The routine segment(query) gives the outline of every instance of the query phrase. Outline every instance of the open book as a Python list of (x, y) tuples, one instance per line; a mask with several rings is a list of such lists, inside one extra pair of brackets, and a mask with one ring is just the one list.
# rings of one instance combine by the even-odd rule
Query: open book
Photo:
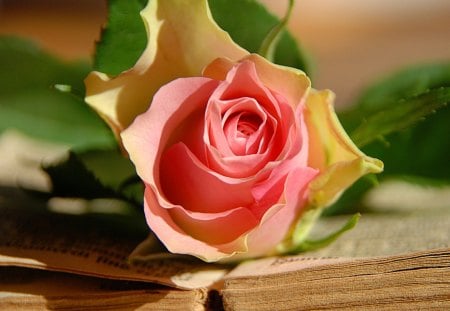
[[(301, 255), (285, 257), (273, 257), (247, 261), (234, 266), (206, 264), (185, 256), (157, 256), (149, 261), (129, 260), (128, 256), (144, 237), (121, 230), (121, 223), (104, 223), (105, 218), (86, 217), (48, 212), (46, 205), (31, 201), (12, 188), (0, 188), (0, 309), (5, 310), (43, 309), (122, 310), (245, 310), (374, 309), (434, 309), (441, 310), (450, 309), (450, 254), (449, 241), (450, 209), (442, 207), (429, 210), (364, 215), (357, 227), (326, 249)], [(327, 232), (346, 221), (343, 217), (332, 217), (321, 221), (313, 233), (319, 235)]]

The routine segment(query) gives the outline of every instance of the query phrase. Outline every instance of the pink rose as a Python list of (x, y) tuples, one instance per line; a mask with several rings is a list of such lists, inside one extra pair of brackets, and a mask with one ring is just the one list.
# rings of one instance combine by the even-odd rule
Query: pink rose
[[(327, 205), (342, 189), (343, 183), (347, 185), (345, 170), (341, 170), (343, 181), (328, 185), (333, 176), (321, 162), (329, 160), (323, 152), (323, 132), (336, 134), (329, 130), (334, 124), (326, 118), (314, 125), (316, 113), (308, 109), (308, 102), (317, 100), (318, 93), (310, 88), (309, 79), (300, 71), (275, 65), (256, 55), (251, 55), (236, 63), (218, 58), (205, 69), (203, 77), (179, 78), (163, 86), (155, 95), (149, 109), (138, 117), (122, 134), (123, 143), (145, 185), (145, 212), (148, 225), (171, 252), (194, 255), (207, 261), (214, 261), (240, 253), (250, 256), (260, 256), (274, 250), (277, 245), (285, 239), (305, 207), (319, 200), (321, 205)], [(352, 183), (359, 171), (348, 174)], [(332, 143), (341, 144), (337, 135)], [(342, 165), (352, 165), (350, 159)], [(321, 189), (314, 190), (314, 183)]]
[(302, 242), (308, 229), (321, 210), (336, 200), (343, 191), (364, 174), (380, 172), (383, 166), (381, 161), (366, 156), (351, 141), (341, 126), (333, 110), (333, 93), (329, 91), (318, 91), (311, 88), (309, 79), (299, 70), (276, 65), (241, 48), (213, 20), (206, 0), (151, 0), (141, 13), (147, 32), (147, 47), (133, 67), (115, 77), (94, 70), (86, 79), (86, 101), (111, 127), (119, 142), (127, 151), (145, 185), (145, 214), (150, 227), (171, 252), (195, 255), (206, 261), (214, 261), (226, 258), (250, 257), (286, 251)]

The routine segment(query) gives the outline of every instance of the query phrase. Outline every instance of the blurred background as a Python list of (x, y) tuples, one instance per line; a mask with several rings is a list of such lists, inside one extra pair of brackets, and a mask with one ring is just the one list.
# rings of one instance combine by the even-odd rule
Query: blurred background
[[(354, 101), (366, 86), (397, 70), (411, 65), (450, 61), (450, 0), (411, 0), (407, 1), (377, 0), (343, 0), (339, 1), (323, 0), (296, 0), (289, 26), (291, 32), (311, 56), (314, 64), (312, 78), (314, 87), (318, 89), (332, 89), (336, 94), (337, 109), (343, 109)], [(16, 35), (34, 40), (40, 47), (59, 58), (67, 61), (88, 60), (93, 56), (96, 41), (100, 36), (101, 26), (105, 24), (107, 12), (106, 0), (0, 0), (0, 35)], [(18, 131), (0, 131), (0, 186), (15, 186), (46, 191), (51, 188), (50, 179), (41, 169), (41, 163), (54, 162), (67, 152), (69, 146), (34, 140)], [(423, 187), (394, 182), (385, 182), (366, 196), (366, 205), (382, 211), (394, 212), (416, 210), (429, 217), (430, 211), (445, 210), (446, 214), (439, 213), (430, 221), (445, 219), (450, 205), (450, 187)], [(276, 15), (283, 16), (289, 0), (260, 0)], [(397, 227), (398, 220), (412, 228), (416, 235), (410, 234), (411, 246), (425, 229), (416, 231), (418, 225), (405, 222), (404, 214), (400, 214), (400, 218), (395, 218), (393, 226)], [(435, 226), (435, 241), (448, 241), (448, 231)], [(448, 140), (448, 135), (441, 131), (433, 141), (440, 146)], [(400, 162), (412, 163), (418, 154), (400, 155)], [(448, 165), (448, 153), (437, 151), (445, 158), (442, 165)], [(432, 147), (418, 151), (434, 153)], [(0, 74), (8, 71), (1, 67), (0, 62)], [(376, 232), (390, 233), (382, 228)], [(420, 141), (413, 141), (414, 147)], [(5, 80), (12, 80), (9, 75)], [(356, 230), (355, 235), (361, 234)]]
[[(414, 64), (450, 59), (450, 0), (412, 0), (408, 1), (370, 0), (361, 1), (355, 0), (334, 1), (326, 0), (298, 0), (295, 5), (293, 15), (289, 25), (290, 30), (312, 56), (315, 63), (314, 82), (315, 88), (331, 88), (337, 95), (337, 106), (342, 107), (350, 103), (364, 86), (395, 69)], [(66, 60), (89, 59), (93, 53), (95, 40), (99, 38), (100, 28), (106, 20), (106, 0), (0, 0), (0, 34), (16, 34), (34, 39), (45, 49)], [(283, 15), (288, 1), (270, 0), (259, 0), (277, 15)]]
[[(350, 104), (364, 87), (392, 72), (409, 65), (442, 61), (450, 61), (450, 0), (412, 0), (408, 1), (368, 0), (363, 1), (351, 0), (336, 1), (324, 0), (296, 0), (289, 26), (290, 30), (310, 55), (314, 61), (313, 86), (318, 89), (329, 88), (337, 94), (336, 103), (338, 109)], [(66, 61), (89, 60), (94, 53), (95, 41), (99, 39), (101, 27), (105, 23), (107, 12), (106, 0), (0, 0), (0, 35), (16, 35), (32, 39), (45, 50)], [(44, 189), (49, 187), (49, 182), (39, 169), (42, 159), (65, 153), (66, 146), (52, 146), (32, 141), (16, 132), (0, 135), (0, 184), (10, 183), (25, 174), (27, 181)], [(261, 0), (275, 15), (283, 16), (289, 1), (272, 0)], [(445, 192), (446, 202), (450, 202), (450, 192)]]

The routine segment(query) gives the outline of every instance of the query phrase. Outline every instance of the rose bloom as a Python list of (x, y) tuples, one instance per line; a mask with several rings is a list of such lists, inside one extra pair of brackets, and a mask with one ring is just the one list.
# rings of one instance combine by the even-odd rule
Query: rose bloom
[[(179, 76), (163, 71), (166, 82), (158, 74), (158, 83), (149, 78), (155, 71), (155, 51), (155, 45), (163, 49), (165, 36), (154, 38), (160, 44), (155, 44), (150, 40), (146, 51), (133, 69), (113, 79), (99, 73), (93, 73), (87, 80), (88, 102), (98, 110), (116, 132), (145, 186), (144, 209), (148, 225), (171, 252), (196, 256), (206, 261), (215, 261), (231, 257), (254, 257), (274, 253), (278, 245), (291, 237), (293, 227), (307, 210), (322, 209), (336, 200), (343, 191), (363, 174), (382, 171), (382, 163), (363, 154), (350, 140), (339, 123), (332, 107), (334, 95), (329, 91), (318, 91), (311, 88), (309, 79), (302, 71), (273, 64), (260, 56), (248, 53), (237, 46), (207, 16), (208, 22), (203, 23), (199, 31), (208, 26), (214, 38), (220, 37), (224, 47), (212, 52), (206, 48), (205, 57), (178, 65)], [(185, 25), (179, 18), (189, 18), (189, 12), (196, 14), (202, 10), (206, 19), (208, 9), (205, 1), (192, 1), (200, 7), (170, 7), (169, 2), (178, 2), (174, 0), (150, 1), (146, 21), (154, 19), (159, 5), (167, 4), (170, 12), (180, 10), (171, 23)], [(123, 98), (132, 99), (129, 110), (124, 109)], [(124, 118), (120, 111), (127, 111)], [(189, 40), (185, 46), (189, 52)], [(191, 31), (185, 35), (195, 36)], [(143, 101), (150, 98), (151, 103)]]

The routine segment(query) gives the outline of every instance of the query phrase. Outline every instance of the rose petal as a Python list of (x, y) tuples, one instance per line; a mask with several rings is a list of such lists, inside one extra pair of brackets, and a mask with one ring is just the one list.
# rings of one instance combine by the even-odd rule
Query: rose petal
[(157, 236), (163, 242), (170, 252), (181, 254), (187, 254), (195, 256), (207, 262), (212, 262), (229, 257), (238, 252), (245, 252), (248, 250), (245, 237), (241, 237), (229, 243), (217, 245), (212, 245), (196, 239), (190, 236), (177, 226), (169, 213), (169, 209), (161, 207), (151, 187), (146, 187), (144, 198), (144, 210), (147, 222), (150, 227)]
[[(208, 105), (208, 111), (206, 112), (207, 142), (214, 146), (225, 156), (240, 156), (264, 152), (261, 147), (267, 146), (269, 140), (275, 132), (277, 123), (273, 117), (267, 114), (265, 110), (252, 98), (240, 98), (238, 99), (224, 101), (220, 100), (216, 100)], [(239, 127), (244, 117), (260, 120), (255, 125), (255, 132), (248, 136), (244, 135), (239, 131)], [(264, 137), (267, 141), (260, 142)]]
[[(252, 189), (253, 196), (255, 199), (256, 204), (252, 207), (252, 211), (255, 216), (260, 219), (267, 212), (268, 206), (275, 204), (280, 201), (280, 197), (286, 191), (285, 187), (289, 174), (292, 174), (292, 170), (307, 168), (308, 154), (308, 141), (306, 125), (303, 119), (302, 115), (299, 115), (298, 127), (293, 127), (292, 132), (295, 128), (298, 132), (297, 135), (293, 134), (289, 135), (294, 139), (297, 137), (303, 137), (302, 141), (297, 138), (295, 142), (287, 145), (292, 147), (294, 149), (285, 151), (286, 157), (283, 157), (282, 160), (273, 163), (273, 167), (268, 172), (268, 176), (255, 185)], [(295, 181), (298, 185), (299, 189), (302, 188), (304, 183), (308, 183), (310, 180), (310, 171), (306, 171), (305, 175), (301, 172), (291, 179)]]
[(148, 111), (137, 117), (133, 123), (121, 134), (125, 148), (128, 152), (131, 160), (135, 164), (137, 173), (146, 183), (154, 185), (159, 185), (159, 160), (161, 152), (165, 149), (169, 141), (173, 137), (175, 133), (183, 134), (182, 128), (179, 127), (184, 123), (188, 125), (197, 121), (197, 118), (190, 118), (196, 111), (204, 107), (213, 90), (217, 87), (218, 82), (207, 78), (186, 78), (173, 81), (161, 88), (155, 96), (152, 105)]
[(210, 79), (219, 80), (226, 80), (226, 77), (228, 73), (236, 64), (235, 62), (228, 58), (224, 57), (220, 57), (216, 59), (215, 59), (211, 62), (203, 69), (202, 76), (212, 78)]
[[(301, 211), (306, 205), (307, 201), (308, 185), (311, 180), (317, 175), (318, 171), (307, 167), (299, 167), (291, 170), (286, 178), (284, 186), (284, 202), (272, 206), (264, 215), (259, 226), (249, 233), (247, 240), (249, 252), (243, 256), (257, 256), (264, 255), (274, 250), (275, 246), (282, 241), (299, 215)], [(270, 196), (270, 193), (265, 194)]]
[[(240, 62), (249, 61), (255, 65), (257, 75), (263, 85), (269, 89), (283, 95), (291, 106), (295, 107), (304, 102), (311, 84), (309, 79), (304, 72), (294, 68), (277, 65), (270, 62), (264, 58), (256, 54), (250, 54), (242, 59)], [(203, 70), (203, 76), (218, 80), (225, 80), (233, 64), (233, 60), (226, 59), (226, 55), (224, 58), (220, 58), (213, 61)]]
[(380, 160), (369, 157), (364, 154), (355, 146), (342, 127), (337, 118), (333, 108), (333, 104), (334, 94), (329, 90), (321, 91), (311, 90), (306, 102), (305, 119), (308, 127), (309, 139), (309, 166), (319, 169), (321, 173), (310, 185), (311, 192), (309, 200), (312, 205), (318, 207), (326, 206), (334, 202), (343, 191), (359, 178), (368, 173), (380, 173), (383, 169), (383, 164)]
[(245, 235), (248, 231), (254, 228), (258, 225), (258, 221), (248, 209), (244, 207), (238, 207), (228, 211), (220, 213), (200, 213), (188, 211), (182, 207), (176, 206), (169, 211), (169, 212), (174, 222), (188, 234), (194, 238), (205, 242), (209, 244), (216, 245), (230, 243)]
[(266, 159), (271, 155), (267, 152), (260, 154), (251, 154), (243, 156), (236, 156), (224, 157), (214, 148), (208, 145), (207, 152), (208, 166), (213, 170), (217, 172), (222, 175), (227, 176), (231, 178), (240, 178), (244, 179), (248, 178), (252, 178), (262, 169), (267, 165)]
[(85, 79), (86, 89), (86, 102), (94, 108), (108, 123), (117, 134), (130, 124), (136, 116), (147, 109), (155, 92), (164, 84), (178, 77), (200, 76), (203, 68), (215, 58), (222, 56), (237, 60), (249, 53), (235, 44), (227, 33), (218, 27), (212, 17), (206, 0), (187, 1), (177, 0), (152, 0), (141, 13), (146, 27), (148, 40), (147, 47), (134, 67), (114, 78), (98, 72), (93, 72)]
[(213, 213), (223, 212), (239, 206), (244, 207), (253, 204), (254, 200), (251, 191), (254, 181), (248, 180), (233, 179), (218, 175), (199, 161), (187, 148), (185, 144), (179, 143), (174, 145), (163, 154), (161, 161), (161, 187), (166, 197), (171, 203), (182, 206), (186, 209), (194, 212)]
[[(276, 94), (265, 86), (260, 80), (255, 65), (249, 60), (242, 62), (231, 68), (226, 77), (226, 81), (220, 84), (212, 95), (207, 108), (206, 122), (205, 143), (207, 147), (207, 155), (209, 166), (221, 174), (236, 178), (244, 178), (255, 174), (264, 167), (266, 163), (279, 157), (279, 153), (286, 147), (285, 143), (291, 126), (296, 126), (293, 111), (295, 107), (301, 106), (300, 102), (292, 104), (280, 95)], [(268, 146), (263, 153), (236, 156), (237, 151), (230, 147), (230, 137), (225, 136), (221, 128), (218, 128), (219, 120), (227, 116), (226, 109), (234, 109), (231, 113), (237, 113), (236, 103), (242, 103), (238, 99), (244, 100), (244, 98), (253, 98), (249, 101), (244, 101), (247, 105), (244, 111), (249, 111), (256, 115), (267, 115), (271, 117), (271, 135), (264, 136), (265, 140), (260, 146)], [(256, 103), (261, 109), (250, 108), (249, 102)]]

